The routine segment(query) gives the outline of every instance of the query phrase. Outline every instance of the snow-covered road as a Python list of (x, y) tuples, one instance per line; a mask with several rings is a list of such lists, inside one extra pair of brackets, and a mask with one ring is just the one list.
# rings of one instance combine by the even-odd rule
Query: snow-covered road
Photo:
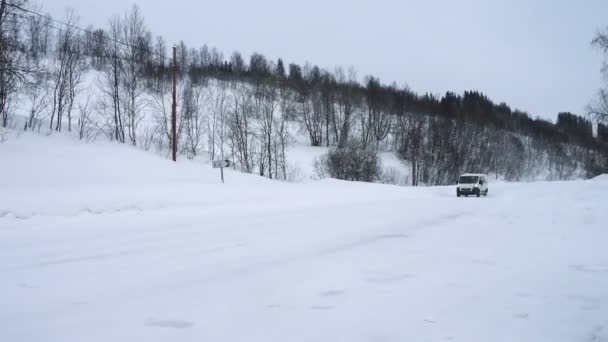
[[(0, 341), (435, 341), (608, 341), (608, 182), (600, 180), (526, 184), (491, 184), (489, 198), (456, 198), (453, 187), (411, 188), (327, 181), (297, 185), (264, 182), (233, 173), (227, 174), (236, 184), (203, 184), (163, 180), (160, 172), (146, 183), (128, 185), (109, 182), (108, 174), (88, 175), (98, 181), (74, 186), (47, 187), (43, 181), (22, 187), (20, 182), (2, 184), (0, 227)], [(23, 168), (10, 177), (30, 179)]]
[[(345, 184), (326, 182), (321, 186), (277, 186), (276, 196), (256, 201), (253, 188), (247, 192), (248, 201), (227, 199), (207, 209), (206, 205), (103, 213), (83, 213), (73, 216), (36, 216), (28, 219), (2, 218), (0, 234), (0, 340), (7, 341), (270, 341), (431, 341), (450, 340), (473, 341), (593, 341), (608, 328), (608, 265), (605, 196), (608, 187), (597, 181), (526, 185), (497, 185), (489, 198), (454, 198), (452, 189), (390, 190), (386, 199), (371, 185), (351, 185), (347, 197), (339, 194)], [(367, 200), (356, 200), (357, 188)]]

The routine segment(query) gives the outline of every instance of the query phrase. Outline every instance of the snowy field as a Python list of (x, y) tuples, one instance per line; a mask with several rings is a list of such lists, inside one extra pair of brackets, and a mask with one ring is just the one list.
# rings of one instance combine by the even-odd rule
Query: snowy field
[(414, 188), (326, 180), (304, 184), (287, 184), (227, 171), (225, 184), (219, 184), (219, 172), (206, 164), (182, 162), (176, 164), (136, 149), (108, 143), (81, 144), (64, 137), (21, 136), (0, 145), (0, 341), (198, 341), (466, 341), (548, 341), (608, 341), (608, 180), (604, 177), (588, 181), (517, 184), (491, 183), (488, 198), (456, 198), (454, 187)]

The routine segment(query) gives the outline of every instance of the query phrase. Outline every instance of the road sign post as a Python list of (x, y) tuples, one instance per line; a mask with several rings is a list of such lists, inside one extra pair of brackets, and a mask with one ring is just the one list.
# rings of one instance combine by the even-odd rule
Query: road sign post
[(225, 167), (229, 167), (231, 166), (229, 158), (225, 160), (221, 160), (213, 161), (212, 166), (213, 164), (213, 168), (220, 168), (221, 180), (223, 184), (224, 182), (224, 177), (223, 168)]

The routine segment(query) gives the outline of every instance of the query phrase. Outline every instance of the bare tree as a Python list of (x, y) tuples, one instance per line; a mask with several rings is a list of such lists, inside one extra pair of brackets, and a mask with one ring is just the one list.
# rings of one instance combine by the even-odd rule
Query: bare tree
[[(599, 90), (594, 102), (587, 107), (588, 114), (598, 122), (608, 124), (608, 88), (604, 88)], [(608, 57), (608, 28), (606, 31), (598, 32), (592, 41), (592, 45), (597, 48)], [(602, 69), (605, 79), (608, 81), (608, 60), (605, 60)]]
[(408, 160), (411, 164), (411, 175), (412, 185), (415, 186), (419, 185), (420, 167), (423, 150), (423, 137), (425, 122), (424, 118), (412, 113), (406, 113), (398, 118), (397, 122), (399, 135), (400, 146), (398, 152), (402, 158)]
[(321, 80), (321, 70), (317, 67), (312, 67), (307, 64), (304, 68), (304, 75), (305, 79), (298, 82), (296, 88), (297, 93), (296, 100), (296, 110), (297, 116), (308, 134), (310, 140), (311, 146), (321, 146), (323, 142), (323, 132), (325, 116), (323, 112), (323, 104), (320, 90)]
[(92, 99), (95, 95), (90, 89), (87, 94), (86, 99), (82, 102), (78, 102), (79, 116), (77, 123), (77, 127), (79, 138), (80, 140), (91, 141), (96, 139), (100, 131), (99, 126), (95, 119), (94, 115), (96, 111), (95, 103)]
[[(273, 177), (273, 147), (275, 146), (276, 136), (275, 126), (278, 106), (279, 105), (278, 92), (276, 87), (267, 83), (259, 84), (255, 92), (256, 110), (259, 116), (258, 118), (259, 128), (258, 135), (262, 147), (261, 151), (263, 156), (260, 160), (261, 164), (268, 168), (268, 176), (271, 180)], [(264, 176), (264, 170), (262, 167), (259, 172)]]
[(367, 115), (361, 117), (362, 143), (365, 145), (370, 144), (373, 140), (378, 148), (379, 143), (387, 137), (391, 127), (392, 127), (393, 116), (385, 110), (386, 108), (390, 108), (389, 99), (386, 95), (383, 88), (378, 79), (371, 76), (367, 77), (366, 101)]
[(102, 104), (102, 107), (109, 115), (108, 125), (110, 129), (108, 136), (120, 142), (125, 142), (125, 136), (123, 112), (121, 107), (120, 86), (120, 81), (124, 72), (121, 45), (118, 40), (121, 39), (122, 25), (121, 21), (119, 17), (115, 17), (110, 20), (110, 27), (108, 33), (109, 43), (106, 47), (106, 53), (109, 57), (108, 63), (103, 70), (102, 76), (100, 80), (102, 92), (105, 96), (105, 100)]
[(228, 116), (229, 138), (231, 144), (233, 157), (237, 159), (239, 168), (243, 171), (249, 173), (253, 173), (254, 162), (253, 158), (255, 149), (253, 139), (251, 119), (252, 118), (253, 98), (253, 93), (250, 88), (240, 83), (234, 91), (231, 97)]
[(142, 99), (145, 90), (142, 78), (143, 76), (144, 60), (149, 42), (146, 38), (146, 34), (143, 17), (141, 16), (138, 6), (134, 5), (130, 13), (126, 14), (122, 26), (122, 40), (125, 46), (123, 58), (124, 62), (122, 77), (122, 85), (124, 109), (127, 133), (131, 144), (137, 146), (137, 128), (142, 118), (142, 111), (146, 103)]
[(87, 32), (87, 40), (89, 40), (90, 50), (91, 66), (99, 71), (103, 71), (105, 65), (108, 61), (108, 57), (110, 57), (109, 50), (107, 43), (107, 33), (102, 29), (96, 29), (97, 30)]
[(46, 53), (45, 49), (46, 49), (45, 45), (48, 40), (48, 29), (45, 22), (46, 17), (39, 16), (35, 15), (31, 15), (28, 19), (27, 32), (27, 41), (29, 55), (37, 64), (41, 56), (41, 55)]
[(67, 66), (66, 74), (67, 82), (67, 106), (66, 111), (68, 122), (68, 131), (72, 132), (72, 127), (73, 111), (77, 96), (80, 92), (84, 76), (89, 67), (88, 63), (86, 62), (84, 54), (82, 50), (83, 44), (82, 35), (77, 35), (74, 40)]
[(226, 126), (227, 114), (229, 107), (226, 84), (220, 80), (215, 87), (208, 88), (208, 119), (206, 123), (207, 127), (206, 127), (211, 159), (215, 160), (218, 149), (221, 157), (223, 159), (224, 147), (226, 140)]
[(197, 156), (202, 146), (203, 135), (205, 126), (204, 105), (207, 98), (207, 94), (203, 88), (190, 83), (188, 83), (183, 89), (181, 117), (183, 122), (183, 126), (185, 133), (184, 141), (187, 158), (193, 158)]
[(18, 33), (20, 30), (21, 22), (17, 16), (19, 11), (27, 5), (27, 0), (0, 0), (0, 121), (0, 126), (4, 127), (8, 127), (10, 109), (11, 105), (16, 99), (19, 83), (25, 81), (30, 71), (23, 61), (23, 55), (18, 48)]
[(235, 51), (231, 56), (230, 62), (235, 73), (239, 74), (245, 71), (246, 67), (246, 66), (241, 54), (237, 51)]
[(288, 174), (287, 165), (286, 151), (290, 136), (288, 128), (288, 118), (293, 117), (295, 110), (295, 99), (296, 95), (285, 83), (283, 79), (279, 85), (279, 107), (280, 113), (276, 116), (275, 132), (276, 136), (274, 149), (275, 153), (275, 174), (278, 175), (280, 170), (283, 180), (287, 180), (291, 176)]
[[(163, 78), (159, 81), (158, 90), (152, 92), (150, 101), (149, 101), (156, 127), (153, 132), (158, 133), (157, 150), (162, 151), (166, 150), (171, 147), (172, 135), (171, 124), (172, 102), (171, 97), (172, 91), (170, 79)], [(191, 83), (178, 82), (176, 103), (177, 105), (177, 124), (177, 141), (182, 142), (182, 134), (186, 124), (184, 117), (191, 108), (187, 108), (187, 102), (191, 100), (190, 96), (193, 95), (187, 88), (191, 86)], [(148, 128), (144, 129), (149, 132)]]
[(587, 111), (590, 116), (598, 122), (600, 122), (604, 124), (608, 124), (608, 89), (600, 89), (594, 100), (592, 104), (587, 107)]
[(353, 115), (355, 111), (357, 98), (356, 94), (357, 78), (355, 70), (353, 68), (349, 69), (348, 76), (345, 73), (342, 68), (337, 68), (335, 73), (337, 82), (342, 85), (338, 88), (336, 97), (337, 105), (337, 109), (332, 118), (332, 125), (338, 148), (346, 147), (351, 129)]
[[(53, 91), (51, 115), (49, 129), (52, 130), (61, 131), (63, 119), (63, 114), (71, 110), (71, 105), (70, 96), (74, 91), (71, 90), (72, 83), (70, 79), (73, 72), (71, 69), (75, 68), (76, 64), (75, 60), (78, 60), (80, 52), (77, 34), (74, 25), (78, 22), (73, 11), (68, 11), (65, 20), (67, 24), (58, 34), (56, 53), (56, 64), (53, 71)], [(55, 117), (57, 121), (53, 129)]]
[(335, 120), (336, 110), (335, 111), (336, 94), (336, 90), (335, 92), (336, 85), (334, 76), (329, 73), (324, 72), (322, 76), (321, 86), (320, 89), (322, 105), (322, 109), (325, 115), (324, 119), (325, 129), (325, 139), (326, 147), (329, 147), (330, 143), (330, 132), (329, 128), (331, 122)]
[(151, 94), (151, 103), (150, 107), (152, 108), (153, 117), (156, 126), (156, 130), (159, 134), (157, 142), (157, 149), (160, 151), (170, 147), (171, 137), (171, 90), (166, 86), (162, 86)]
[(48, 84), (47, 75), (44, 73), (37, 73), (31, 83), (26, 86), (25, 91), (25, 96), (29, 99), (26, 101), (30, 104), (29, 111), (29, 117), (24, 126), (24, 130), (40, 130), (42, 120), (44, 113), (48, 111), (49, 104), (51, 99), (50, 94), (50, 88)]
[(161, 92), (165, 86), (170, 74), (170, 67), (166, 64), (167, 58), (167, 47), (165, 42), (163, 38), (159, 36), (156, 40), (154, 47), (153, 62), (155, 68), (152, 75), (152, 82), (149, 88), (154, 92)]

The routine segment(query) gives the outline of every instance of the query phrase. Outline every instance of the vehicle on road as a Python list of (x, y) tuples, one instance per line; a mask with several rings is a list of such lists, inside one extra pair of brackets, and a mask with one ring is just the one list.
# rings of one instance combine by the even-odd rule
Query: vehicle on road
[(488, 183), (486, 175), (482, 174), (476, 174), (468, 173), (460, 176), (457, 182), (457, 197), (463, 195), (466, 197), (473, 195), (479, 197), (482, 195), (487, 196), (488, 192)]

